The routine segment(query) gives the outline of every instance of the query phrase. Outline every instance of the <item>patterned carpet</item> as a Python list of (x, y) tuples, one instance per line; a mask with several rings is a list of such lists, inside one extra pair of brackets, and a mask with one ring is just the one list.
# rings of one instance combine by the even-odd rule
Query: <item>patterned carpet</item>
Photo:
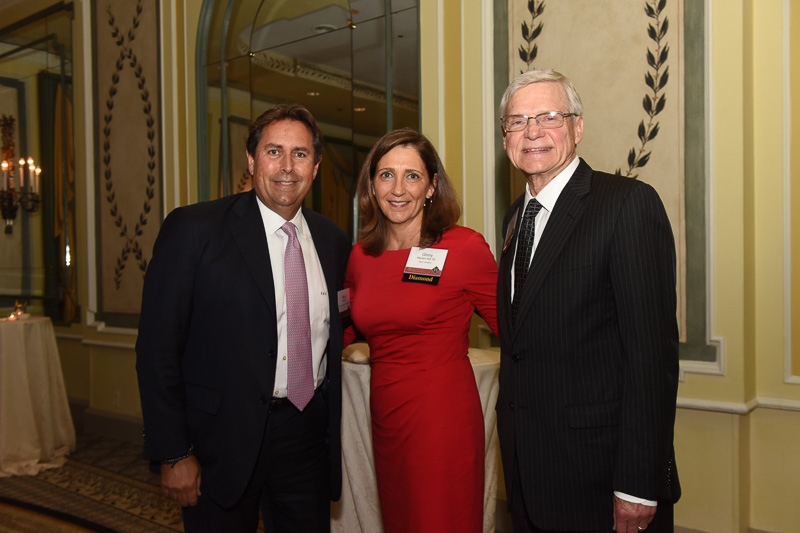
[(145, 461), (141, 460), (141, 445), (79, 433), (76, 452), (72, 453), (63, 467), (44, 471), (35, 476), (17, 476), (0, 479), (0, 533), (22, 533), (48, 531), (69, 533), (86, 531), (131, 533), (183, 531), (180, 506), (161, 498), (158, 476), (150, 472)]

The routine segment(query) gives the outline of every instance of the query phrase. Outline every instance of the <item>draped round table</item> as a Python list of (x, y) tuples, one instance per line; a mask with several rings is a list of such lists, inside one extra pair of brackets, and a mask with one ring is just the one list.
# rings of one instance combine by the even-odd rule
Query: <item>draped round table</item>
[(34, 475), (44, 469), (64, 465), (66, 455), (75, 448), (75, 432), (69, 408), (53, 327), (49, 317), (33, 317), (19, 320), (0, 319), (0, 477), (15, 475)]
[[(331, 506), (331, 532), (336, 533), (382, 533), (383, 529), (376, 480), (371, 437), (369, 349), (365, 343), (355, 343), (345, 349), (342, 373), (343, 400), (342, 411), (343, 486), (341, 499)], [(483, 412), (485, 432), (485, 452), (484, 532), (495, 531), (495, 514), (499, 460), (499, 446), (496, 428), (496, 413), (495, 408), (498, 392), (498, 379), (500, 355), (498, 351), (470, 348), (469, 355), (479, 392)]]

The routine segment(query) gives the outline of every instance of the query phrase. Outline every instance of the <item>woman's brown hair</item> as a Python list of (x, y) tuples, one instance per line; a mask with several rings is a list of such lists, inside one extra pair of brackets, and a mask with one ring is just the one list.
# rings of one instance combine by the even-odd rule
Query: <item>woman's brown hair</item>
[(357, 193), (363, 224), (359, 237), (363, 249), (368, 255), (379, 256), (386, 248), (388, 221), (381, 211), (372, 192), (372, 183), (380, 160), (393, 149), (399, 146), (413, 147), (420, 157), (432, 183), (436, 175), (434, 194), (425, 203), (423, 214), (419, 246), (425, 248), (440, 241), (444, 232), (455, 225), (460, 215), (460, 208), (457, 196), (435, 149), (427, 137), (411, 128), (401, 128), (386, 134), (375, 144), (367, 156), (358, 178)]

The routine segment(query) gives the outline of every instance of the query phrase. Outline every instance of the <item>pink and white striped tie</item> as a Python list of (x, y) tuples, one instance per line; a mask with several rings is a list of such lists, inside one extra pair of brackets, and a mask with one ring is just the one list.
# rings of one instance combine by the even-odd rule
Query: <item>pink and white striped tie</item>
[(302, 250), (296, 234), (296, 229), (293, 223), (287, 221), (281, 228), (289, 237), (284, 258), (287, 314), (288, 370), (288, 398), (301, 412), (313, 397), (315, 388), (312, 365), (312, 356), (309, 308), (308, 286)]

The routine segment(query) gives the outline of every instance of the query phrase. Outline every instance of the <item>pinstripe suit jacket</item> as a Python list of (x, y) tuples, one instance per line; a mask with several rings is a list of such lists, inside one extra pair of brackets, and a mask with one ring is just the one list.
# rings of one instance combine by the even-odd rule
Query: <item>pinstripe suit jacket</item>
[(676, 262), (673, 236), (666, 213), (656, 191), (644, 182), (594, 171), (582, 160), (559, 197), (533, 257), (515, 324), (511, 317), (511, 272), (524, 196), (517, 199), (504, 219), (503, 233), (511, 236), (501, 256), (498, 283), (498, 314), (502, 348), (498, 404), (498, 427), (506, 482), (510, 490), (514, 466), (519, 469), (522, 494), (509, 494), (509, 506), (524, 504), (537, 527), (545, 529), (610, 529), (613, 519), (613, 490), (652, 500), (677, 501), (680, 491), (672, 448), (678, 376), (678, 334), (676, 320)]

